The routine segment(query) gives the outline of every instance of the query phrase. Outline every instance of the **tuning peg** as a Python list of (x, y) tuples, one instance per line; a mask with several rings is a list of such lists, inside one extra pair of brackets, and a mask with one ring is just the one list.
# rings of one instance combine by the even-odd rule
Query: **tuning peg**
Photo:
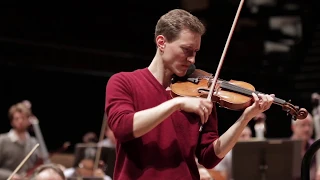
[(285, 111), (287, 112), (287, 117), (289, 115), (290, 111), (290, 110)]

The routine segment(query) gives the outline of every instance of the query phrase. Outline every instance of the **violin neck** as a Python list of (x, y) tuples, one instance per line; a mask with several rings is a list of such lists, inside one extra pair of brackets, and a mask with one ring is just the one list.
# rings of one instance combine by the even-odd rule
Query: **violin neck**
[[(224, 89), (229, 89), (227, 90), (231, 91), (247, 96), (252, 96), (252, 93), (254, 93), (258, 95), (259, 94), (266, 94), (258, 91), (254, 91), (241, 87), (237, 86), (226, 81), (222, 81), (220, 85), (220, 87)], [(278, 105), (282, 105), (286, 103), (286, 101), (276, 97), (274, 97), (274, 101), (273, 103)]]

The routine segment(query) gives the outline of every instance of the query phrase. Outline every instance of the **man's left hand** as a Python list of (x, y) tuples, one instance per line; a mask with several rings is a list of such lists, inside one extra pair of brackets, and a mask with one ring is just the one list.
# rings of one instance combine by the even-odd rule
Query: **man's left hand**
[(256, 95), (254, 92), (252, 95), (254, 100), (253, 104), (245, 109), (244, 114), (247, 118), (248, 116), (250, 120), (251, 119), (258, 115), (258, 114), (263, 112), (269, 109), (272, 104), (274, 100), (274, 94), (268, 95), (260, 94)]

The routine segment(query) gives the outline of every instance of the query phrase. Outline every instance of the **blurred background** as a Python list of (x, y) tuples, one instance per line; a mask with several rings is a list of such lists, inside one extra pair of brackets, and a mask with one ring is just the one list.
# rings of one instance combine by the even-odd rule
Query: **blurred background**
[[(240, 1), (232, 0), (164, 0), (160, 2), (146, 1), (82, 1), (57, 3), (45, 2), (30, 5), (30, 2), (21, 2), (9, 1), (1, 2), (0, 11), (0, 78), (1, 82), (0, 95), (0, 132), (5, 133), (11, 129), (8, 117), (8, 110), (11, 105), (26, 99), (31, 101), (34, 114), (38, 117), (42, 133), (49, 151), (57, 150), (63, 142), (70, 141), (71, 147), (67, 150), (73, 153), (73, 145), (81, 141), (85, 133), (92, 131), (99, 135), (102, 123), (105, 99), (105, 88), (110, 76), (121, 71), (130, 71), (148, 66), (155, 52), (155, 47), (153, 39), (155, 26), (160, 16), (172, 9), (181, 8), (190, 11), (205, 23), (207, 31), (202, 40), (201, 50), (196, 57), (196, 67), (214, 74), (218, 64)], [(224, 64), (219, 77), (226, 80), (232, 79), (249, 82), (260, 92), (273, 93), (279, 98), (292, 101), (292, 104), (312, 110), (311, 93), (319, 92), (320, 68), (320, 20), (316, 17), (319, 10), (318, 1), (304, 0), (246, 0), (228, 50)], [(274, 105), (266, 112), (267, 138), (290, 137), (292, 133), (290, 128), (291, 118), (278, 105)], [(219, 132), (221, 134), (232, 125), (241, 113), (218, 108)]]

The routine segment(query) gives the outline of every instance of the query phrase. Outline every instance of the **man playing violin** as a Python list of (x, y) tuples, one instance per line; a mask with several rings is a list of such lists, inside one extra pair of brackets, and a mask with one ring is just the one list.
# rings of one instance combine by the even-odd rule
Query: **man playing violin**
[[(172, 98), (168, 89), (173, 75), (181, 77), (186, 75), (189, 66), (195, 63), (196, 52), (200, 50), (201, 37), (205, 32), (205, 28), (198, 18), (181, 9), (175, 9), (165, 14), (158, 20), (155, 30), (156, 53), (149, 67), (131, 72), (121, 72), (114, 75), (109, 79), (106, 89), (106, 112), (108, 119), (108, 123), (117, 140), (117, 158), (114, 173), (114, 179), (199, 179), (199, 174), (195, 157), (196, 156), (200, 164), (209, 169), (217, 165), (233, 147), (249, 121), (258, 114), (269, 109), (273, 101), (273, 95), (252, 94), (254, 101), (250, 107), (246, 108), (240, 118), (219, 138), (215, 105), (209, 100), (197, 97), (180, 97)], [(203, 125), (203, 129), (199, 132), (199, 121)]]
[[(0, 179), (7, 179), (11, 174), (15, 170), (25, 157), (32, 149), (37, 143), (37, 140), (33, 137), (30, 136), (27, 130), (30, 125), (29, 118), (31, 114), (30, 110), (21, 103), (18, 103), (10, 107), (9, 112), (9, 117), (12, 128), (9, 132), (0, 135)], [(18, 172), (18, 173), (13, 176), (12, 180), (16, 180), (23, 179), (22, 174), (24, 174), (28, 169), (33, 167), (37, 160), (40, 156), (39, 150), (36, 150)]]

